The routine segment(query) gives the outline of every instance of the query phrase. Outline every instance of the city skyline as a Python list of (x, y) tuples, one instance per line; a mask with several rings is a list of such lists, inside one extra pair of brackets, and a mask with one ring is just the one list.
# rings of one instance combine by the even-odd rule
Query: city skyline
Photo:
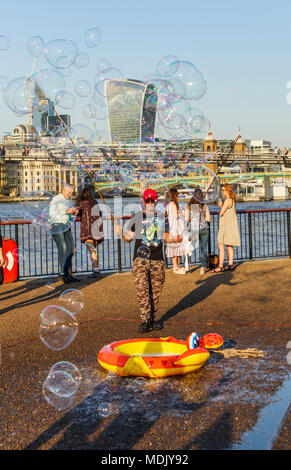
[[(36, 2), (30, 0), (24, 4), (18, 0), (12, 5), (3, 4), (2, 13), (5, 20), (0, 33), (10, 38), (11, 46), (9, 50), (0, 52), (1, 74), (11, 80), (47, 66), (45, 59), (41, 56), (35, 60), (26, 52), (25, 45), (28, 38), (33, 35), (41, 35), (46, 42), (59, 37), (75, 40), (90, 56), (90, 63), (86, 72), (80, 69), (75, 76), (67, 78), (68, 86), (73, 89), (76, 80), (96, 74), (96, 61), (101, 58), (108, 58), (113, 66), (122, 71), (124, 77), (133, 77), (140, 80), (154, 71), (157, 63), (165, 55), (172, 54), (181, 59), (189, 60), (201, 71), (207, 83), (207, 94), (195, 103), (206, 114), (216, 139), (235, 138), (239, 131), (245, 139), (271, 141), (274, 147), (291, 147), (291, 136), (289, 130), (291, 119), (291, 109), (286, 95), (290, 92), (291, 66), (288, 59), (289, 52), (288, 19), (291, 6), (287, 1), (279, 1), (274, 5), (258, 0), (255, 5), (248, 0), (243, 5), (225, 0), (220, 2), (211, 1), (204, 5), (199, 2), (181, 1), (178, 6), (173, 2), (147, 2), (147, 9), (130, 0), (126, 2), (127, 8), (114, 1), (99, 5), (85, 0), (81, 5), (76, 1), (62, 4), (53, 0), (49, 6), (43, 5), (41, 9), (35, 9)], [(16, 116), (7, 108), (1, 96), (0, 137), (22, 122), (27, 122), (27, 117)], [(102, 40), (98, 47), (90, 49), (82, 44), (82, 38), (85, 31), (93, 25), (101, 29)], [(72, 117), (72, 123), (89, 124), (78, 107), (68, 112)], [(101, 130), (106, 130), (106, 121), (98, 121)]]

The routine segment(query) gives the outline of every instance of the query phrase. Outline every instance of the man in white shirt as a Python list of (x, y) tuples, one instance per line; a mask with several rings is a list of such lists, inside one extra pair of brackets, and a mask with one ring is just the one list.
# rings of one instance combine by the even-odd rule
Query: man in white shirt
[(73, 207), (73, 203), (71, 199), (74, 190), (71, 185), (66, 185), (61, 193), (53, 198), (50, 204), (49, 213), (51, 225), (51, 230), (53, 238), (57, 246), (58, 252), (60, 269), (59, 278), (61, 280), (65, 283), (78, 282), (79, 280), (71, 275), (69, 271), (71, 267), (71, 262), (74, 252), (74, 240), (71, 231), (71, 227), (76, 208)]

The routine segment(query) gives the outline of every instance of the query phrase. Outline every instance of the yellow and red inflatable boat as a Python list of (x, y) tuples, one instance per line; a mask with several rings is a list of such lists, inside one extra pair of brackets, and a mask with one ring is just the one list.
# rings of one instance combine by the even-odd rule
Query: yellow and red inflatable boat
[[(121, 376), (141, 376), (155, 378), (175, 375), (186, 374), (202, 367), (211, 355), (207, 349), (208, 342), (204, 339), (209, 335), (204, 335), (203, 348), (198, 346), (193, 349), (189, 349), (187, 345), (187, 341), (179, 340), (173, 337), (161, 338), (156, 338), (136, 339), (117, 341), (105, 346), (99, 351), (98, 360), (102, 367)], [(215, 334), (219, 339), (215, 338), (216, 342), (210, 340), (211, 348), (219, 347), (223, 343), (223, 339), (219, 335)]]

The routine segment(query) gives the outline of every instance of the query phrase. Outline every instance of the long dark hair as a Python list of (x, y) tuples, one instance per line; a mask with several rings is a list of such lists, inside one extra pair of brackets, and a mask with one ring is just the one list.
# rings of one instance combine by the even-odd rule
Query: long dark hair
[(80, 191), (76, 199), (76, 203), (75, 201), (76, 206), (79, 206), (80, 202), (83, 201), (95, 201), (94, 194), (93, 196), (92, 190), (90, 187), (86, 187), (81, 190)]
[(174, 202), (174, 205), (175, 203), (177, 209), (177, 213), (179, 214), (179, 210), (178, 197), (178, 190), (176, 188), (173, 188), (169, 189), (170, 198), (170, 202)]
[(203, 192), (200, 188), (196, 188), (198, 189), (195, 189), (192, 197), (188, 203), (187, 206), (189, 210), (191, 209), (191, 205), (194, 204), (199, 204), (199, 208), (201, 212), (202, 211), (205, 203), (200, 202), (204, 200), (204, 197)]

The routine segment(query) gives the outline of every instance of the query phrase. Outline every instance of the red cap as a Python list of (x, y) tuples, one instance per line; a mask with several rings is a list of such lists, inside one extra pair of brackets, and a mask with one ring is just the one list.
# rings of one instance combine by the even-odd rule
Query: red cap
[(155, 201), (156, 201), (158, 197), (157, 192), (153, 189), (146, 189), (144, 192), (143, 197), (143, 201), (145, 201), (149, 199), (151, 199)]

